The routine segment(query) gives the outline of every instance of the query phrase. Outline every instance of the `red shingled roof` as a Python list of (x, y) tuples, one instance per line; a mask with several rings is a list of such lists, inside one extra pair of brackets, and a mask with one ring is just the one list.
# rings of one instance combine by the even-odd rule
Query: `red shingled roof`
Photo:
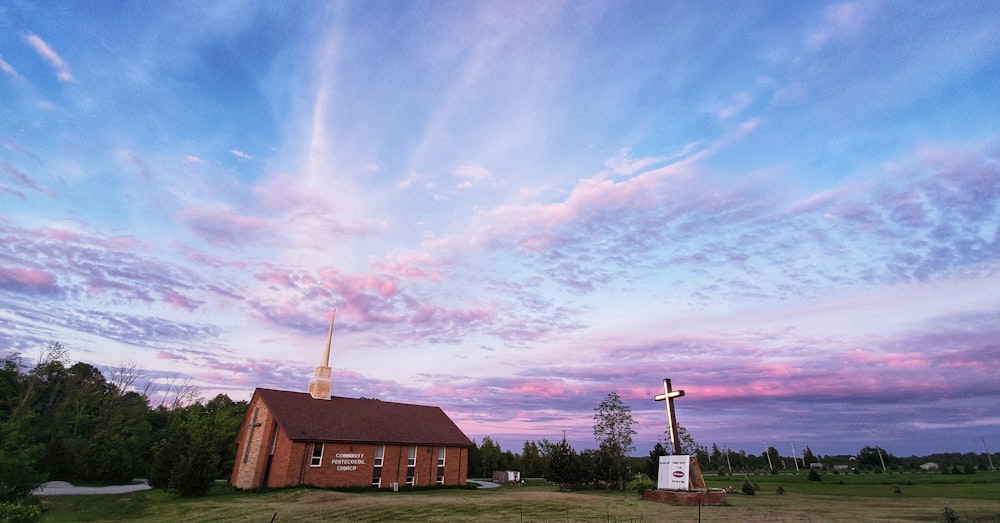
[(451, 446), (471, 446), (472, 442), (439, 407), (425, 406), (390, 402), (372, 399), (359, 399), (333, 396), (330, 400), (315, 399), (306, 393), (257, 388), (254, 394), (262, 399), (279, 424), (291, 440)]

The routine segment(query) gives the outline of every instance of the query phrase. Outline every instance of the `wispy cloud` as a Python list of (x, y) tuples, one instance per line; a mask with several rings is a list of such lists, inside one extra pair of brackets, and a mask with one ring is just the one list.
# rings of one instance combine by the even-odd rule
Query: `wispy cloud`
[(212, 242), (227, 244), (237, 244), (258, 239), (270, 226), (269, 222), (263, 219), (249, 216), (245, 216), (221, 209), (185, 209), (180, 211), (175, 215), (175, 219), (186, 227), (194, 234)]
[(27, 33), (23, 35), (26, 42), (45, 60), (46, 60), (55, 71), (58, 79), (63, 82), (74, 82), (76, 81), (70, 70), (68, 64), (43, 39), (32, 33)]
[(877, 8), (877, 2), (845, 2), (826, 8), (823, 23), (808, 33), (805, 39), (805, 46), (812, 48), (819, 47), (832, 40), (848, 37), (856, 34), (863, 29), (868, 19)]
[(2, 56), (0, 56), (0, 70), (11, 75), (15, 77), (19, 77), (18, 73), (15, 70), (9, 63), (4, 60)]

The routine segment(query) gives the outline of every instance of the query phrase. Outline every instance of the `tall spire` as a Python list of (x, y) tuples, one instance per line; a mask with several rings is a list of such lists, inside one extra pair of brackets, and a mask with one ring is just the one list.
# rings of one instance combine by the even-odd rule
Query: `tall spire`
[(332, 388), (331, 371), (329, 364), (333, 328), (336, 314), (336, 310), (334, 310), (329, 329), (326, 343), (320, 366), (316, 367), (313, 379), (309, 382), (308, 393), (315, 399), (330, 400)]
[(329, 367), (329, 361), (332, 338), (333, 329), (336, 315), (336, 309), (334, 309), (332, 318), (330, 324), (328, 335), (324, 352), (323, 357), (321, 361), (321, 366)]

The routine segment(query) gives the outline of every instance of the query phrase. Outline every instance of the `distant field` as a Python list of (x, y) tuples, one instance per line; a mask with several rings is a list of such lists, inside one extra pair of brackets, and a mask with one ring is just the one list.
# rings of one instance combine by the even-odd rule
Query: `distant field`
[[(217, 521), (270, 522), (276, 513), (275, 522), (302, 521), (359, 521), (388, 522), (411, 521), (486, 522), (623, 522), (699, 521), (699, 507), (677, 507), (639, 500), (638, 492), (561, 492), (550, 485), (493, 489), (379, 493), (348, 493), (308, 489), (290, 489), (264, 493), (242, 493), (220, 487), (206, 498), (178, 499), (156, 490), (123, 495), (54, 497), (44, 499), (45, 522), (128, 521)], [(824, 475), (822, 482), (807, 482), (804, 475), (760, 475), (747, 477), (761, 487), (753, 497), (738, 493), (744, 477), (706, 477), (711, 487), (732, 485), (736, 492), (729, 495), (729, 507), (700, 507), (700, 519), (705, 522), (874, 521), (943, 521), (945, 507), (951, 507), (963, 520), (1000, 522), (1000, 473), (987, 473), (965, 476), (926, 474), (880, 475)], [(780, 484), (786, 494), (775, 493)]]

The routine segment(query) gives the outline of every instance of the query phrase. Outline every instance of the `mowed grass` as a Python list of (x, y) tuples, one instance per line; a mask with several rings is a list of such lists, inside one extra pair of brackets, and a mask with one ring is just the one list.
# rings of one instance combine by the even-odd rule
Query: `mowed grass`
[(793, 493), (861, 497), (891, 497), (918, 498), (941, 497), (946, 492), (948, 498), (967, 499), (1000, 499), (1000, 473), (994, 471), (968, 475), (950, 475), (935, 473), (895, 473), (835, 474), (828, 472), (821, 473), (821, 481), (809, 481), (807, 473), (803, 471), (799, 473), (719, 476), (706, 476), (706, 484), (712, 488), (722, 488), (730, 486), (739, 493), (745, 479), (758, 484), (763, 493), (775, 493), (780, 485), (787, 495)]
[[(642, 501), (637, 492), (562, 492), (551, 486), (507, 487), (496, 489), (426, 491), (414, 492), (349, 493), (300, 488), (260, 493), (239, 492), (220, 486), (205, 498), (180, 499), (158, 490), (119, 495), (97, 496), (54, 496), (43, 499), (45, 522), (149, 521), (236, 522), (343, 521), (397, 522), (422, 521), (459, 522), (651, 522), (672, 521), (738, 522), (827, 521), (943, 521), (946, 506), (954, 510), (965, 521), (987, 521), (1000, 523), (1000, 474), (986, 473), (967, 476), (917, 475), (824, 475), (822, 482), (807, 482), (804, 475), (760, 475), (747, 477), (762, 487), (753, 497), (738, 493), (744, 477), (706, 477), (711, 487), (732, 485), (736, 492), (728, 495), (728, 506), (682, 507)], [(786, 493), (780, 495), (775, 492), (780, 484)]]

